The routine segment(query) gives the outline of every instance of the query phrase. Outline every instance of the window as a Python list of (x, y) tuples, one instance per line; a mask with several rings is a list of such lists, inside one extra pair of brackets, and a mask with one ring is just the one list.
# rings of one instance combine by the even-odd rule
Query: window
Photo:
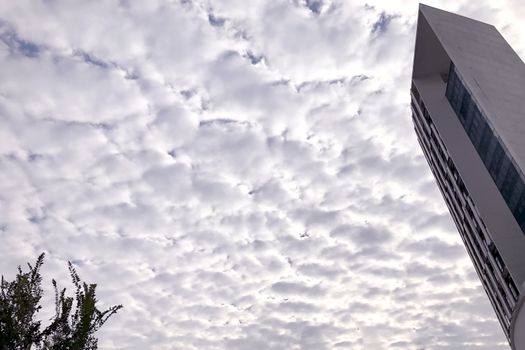
[(481, 158), (486, 165), (487, 153), (488, 149), (492, 142), (495, 142), (495, 138), (493, 136), (492, 130), (486, 125), (484, 130), (481, 136), (481, 138), (478, 149), (478, 152)]
[(504, 152), (502, 147), (500, 143), (498, 142), (497, 141), (496, 147), (492, 156), (492, 160), (490, 163), (489, 168), (489, 172), (493, 179), (496, 179), (497, 176), (501, 166), (504, 156)]
[(518, 178), (518, 174), (514, 166), (510, 165), (500, 190), (503, 197), (507, 203), (509, 203), (514, 189), (514, 187)]
[(495, 251), (497, 252), (493, 253), (495, 261), (497, 266), (501, 273), (502, 272), (503, 272), (505, 267), (504, 263), (499, 253), (499, 252)]
[(519, 297), (519, 292), (516, 286), (510, 277), (509, 280), (506, 280), (508, 286), (514, 300), (517, 301)]
[(477, 107), (476, 105), (472, 110), (472, 118), (470, 124), (466, 126), (467, 133), (469, 137), (473, 143), (477, 150), (476, 134), (479, 133), (481, 127), (483, 127), (482, 122), (482, 116)]
[(472, 218), (474, 217), (473, 213), (469, 205), (467, 205), (466, 208), (466, 210), (469, 216)]
[(497, 251), (495, 244), (492, 242), (490, 242), (488, 246), (490, 252), (494, 255), (494, 254), (498, 252)]
[(470, 104), (471, 100), (470, 94), (469, 94), (464, 90), (462, 95), (463, 95), (460, 106), (459, 113), (461, 119), (465, 119), (465, 117), (470, 109), (471, 108)]
[(479, 238), (484, 242), (485, 242), (485, 236), (480, 227), (476, 224), (476, 231)]
[(417, 102), (419, 103), (420, 99), (420, 96), (418, 91), (415, 86), (413, 82), (412, 81), (411, 90)]
[[(448, 81), (445, 94), (469, 138), (499, 190), (509, 209), (510, 209), (522, 230), (525, 234), (525, 179), (521, 178), (508, 155), (505, 151), (501, 142), (490, 126), (458, 74), (453, 63), (451, 63)], [(459, 186), (462, 193), (464, 186)]]
[(461, 193), (465, 196), (469, 196), (468, 190), (466, 188), (461, 178), (459, 176), (456, 180), (458, 187)]
[(522, 191), (520, 196), (515, 207), (513, 211), (514, 216), (520, 226), (525, 223), (525, 192), (523, 191)]
[(515, 186), (512, 191), (512, 194), (508, 203), (508, 205), (510, 209), (514, 214), (515, 210), (515, 209), (521, 198), (521, 196), (525, 186), (522, 179), (518, 176), (516, 182)]

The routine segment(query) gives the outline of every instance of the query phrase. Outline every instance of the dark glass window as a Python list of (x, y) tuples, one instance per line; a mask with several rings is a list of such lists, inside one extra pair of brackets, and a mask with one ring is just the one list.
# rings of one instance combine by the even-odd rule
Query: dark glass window
[(468, 109), (466, 113), (466, 115), (460, 117), (460, 121), (462, 121), (464, 127), (467, 132), (470, 128), (474, 118), (475, 114), (476, 107), (474, 101), (473, 103), (472, 99)]
[(508, 203), (509, 207), (514, 214), (514, 212), (516, 207), (520, 199), (525, 186), (525, 185), (519, 175), (516, 181), (516, 184), (512, 192), (512, 194)]
[(447, 97), (451, 103), (452, 106), (459, 116), (459, 110), (461, 106), (464, 96), (465, 90), (463, 86), (460, 82), (455, 70), (452, 64), (449, 75), (449, 82), (447, 85), (447, 89), (446, 91)]
[(470, 108), (470, 104), (471, 100), (470, 94), (466, 93), (465, 93), (464, 89), (462, 89), (463, 95), (459, 111), (460, 117), (464, 117), (466, 115)]
[(495, 139), (492, 132), (488, 126), (485, 126), (485, 128), (481, 137), (478, 150), (480, 156), (484, 163), (486, 164), (487, 154), (490, 144), (495, 141)]
[(523, 232), (525, 232), (525, 222), (524, 222), (520, 224), (520, 226)]
[(522, 190), (521, 194), (513, 211), (514, 216), (520, 225), (525, 224), (525, 192), (523, 191)]
[(510, 160), (505, 152), (504, 151), (502, 158), (502, 160), (500, 168), (499, 168), (495, 178), (493, 178), (496, 183), (497, 187), (501, 190), (504, 181), (506, 177), (507, 172), (511, 164)]
[(449, 78), (448, 83), (446, 87), (446, 93), (445, 91), (446, 96), (449, 100), (450, 102), (454, 87), (457, 85), (456, 82), (456, 76), (454, 68), (453, 70), (453, 66), (451, 63), (449, 71)]
[(504, 180), (501, 188), (500, 191), (504, 198), (507, 203), (509, 203), (514, 189), (514, 187), (518, 178), (518, 174), (514, 166), (512, 165), (511, 165), (508, 170)]
[(479, 132), (480, 127), (482, 127), (482, 116), (477, 107), (478, 106), (474, 106), (474, 108), (472, 111), (472, 117), (471, 122), (467, 125), (466, 123), (466, 129), (469, 137), (473, 143), (477, 149), (476, 136)]
[(499, 141), (467, 89), (464, 85), (453, 64), (451, 64), (448, 83), (446, 89), (446, 96), (451, 105), (463, 126), (469, 138), (489, 172), (504, 199), (524, 233), (525, 233), (525, 181), (520, 176)]
[(496, 145), (496, 147), (492, 156), (492, 160), (490, 163), (489, 168), (489, 172), (494, 180), (497, 176), (499, 172), (504, 156), (504, 151), (499, 141)]

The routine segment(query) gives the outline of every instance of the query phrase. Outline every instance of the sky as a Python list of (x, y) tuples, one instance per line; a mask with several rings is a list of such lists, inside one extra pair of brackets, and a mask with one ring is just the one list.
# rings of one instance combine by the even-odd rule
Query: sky
[[(98, 283), (100, 307), (123, 303), (124, 308), (99, 331), (99, 349), (269, 350), (380, 349), (508, 349), (508, 345), (418, 145), (411, 123), (409, 91), (418, 3), (410, 0), (156, 0), (140, 1), (0, 0), (0, 274), (12, 279), (18, 266), (35, 260), (42, 251), (46, 253), (43, 284), (47, 292), (40, 318), (48, 319), (53, 312), (52, 277), (68, 288), (67, 261), (72, 261), (83, 281)], [(519, 0), (433, 1), (427, 4), (494, 24), (523, 59), (525, 55), (525, 9)]]

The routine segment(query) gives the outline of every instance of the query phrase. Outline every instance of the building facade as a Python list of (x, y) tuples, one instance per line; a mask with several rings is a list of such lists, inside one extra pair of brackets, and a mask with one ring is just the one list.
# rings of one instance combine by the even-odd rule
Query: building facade
[(494, 26), (424, 5), (420, 5), (417, 28), (411, 91), (412, 117), (418, 140), (469, 255), (506, 336), (513, 349), (525, 350), (525, 202), (525, 65)]

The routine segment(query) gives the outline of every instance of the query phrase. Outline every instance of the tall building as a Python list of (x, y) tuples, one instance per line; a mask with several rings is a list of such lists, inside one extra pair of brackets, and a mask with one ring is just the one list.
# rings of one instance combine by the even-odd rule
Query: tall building
[(494, 26), (424, 5), (420, 5), (417, 29), (411, 91), (412, 117), (418, 140), (479, 277), (512, 348), (519, 350), (525, 349), (525, 101), (525, 65)]

